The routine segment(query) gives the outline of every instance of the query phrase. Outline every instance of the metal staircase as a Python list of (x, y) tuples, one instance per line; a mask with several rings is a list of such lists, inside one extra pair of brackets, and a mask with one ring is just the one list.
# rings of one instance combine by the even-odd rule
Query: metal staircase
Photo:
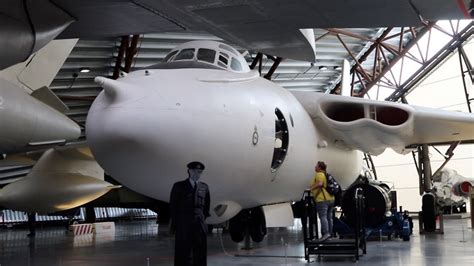
[(356, 191), (354, 198), (354, 207), (357, 213), (356, 226), (353, 238), (347, 239), (338, 239), (332, 238), (325, 240), (319, 240), (318, 233), (317, 218), (317, 214), (315, 210), (315, 204), (312, 196), (309, 190), (305, 191), (304, 202), (304, 210), (301, 219), (304, 238), (304, 247), (305, 259), (310, 263), (310, 255), (318, 255), (317, 259), (319, 262), (322, 256), (353, 256), (355, 261), (358, 261), (360, 256), (366, 253), (366, 244), (364, 224), (362, 212), (364, 208), (364, 198), (362, 189), (358, 188)]

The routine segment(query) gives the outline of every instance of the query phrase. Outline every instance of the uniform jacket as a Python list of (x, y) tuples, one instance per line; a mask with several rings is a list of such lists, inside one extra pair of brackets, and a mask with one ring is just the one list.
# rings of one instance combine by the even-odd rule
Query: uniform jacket
[(170, 197), (170, 204), (171, 218), (177, 232), (184, 230), (191, 229), (195, 230), (201, 228), (207, 234), (207, 226), (205, 223), (205, 219), (210, 216), (209, 212), (210, 206), (210, 195), (208, 185), (202, 182), (197, 182), (196, 188), (193, 188), (189, 180), (187, 179), (175, 183), (173, 186)]

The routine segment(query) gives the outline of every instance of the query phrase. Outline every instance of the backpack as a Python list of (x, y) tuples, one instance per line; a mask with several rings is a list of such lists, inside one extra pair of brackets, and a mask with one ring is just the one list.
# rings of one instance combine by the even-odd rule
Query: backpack
[(335, 179), (330, 173), (326, 173), (327, 181), (327, 185), (325, 188), (327, 192), (334, 196), (338, 195), (342, 190), (341, 187)]

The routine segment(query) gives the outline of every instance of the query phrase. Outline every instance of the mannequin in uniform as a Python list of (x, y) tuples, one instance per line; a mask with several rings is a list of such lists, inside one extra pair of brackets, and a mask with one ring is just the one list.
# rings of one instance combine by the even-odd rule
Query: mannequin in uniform
[(200, 162), (194, 161), (187, 164), (188, 172), (188, 178), (182, 181), (176, 182), (173, 186), (170, 196), (171, 230), (176, 232), (175, 243), (175, 265), (207, 265), (207, 225), (204, 220), (211, 215), (209, 214), (210, 202), (210, 195), (208, 185), (198, 180), (206, 167)]

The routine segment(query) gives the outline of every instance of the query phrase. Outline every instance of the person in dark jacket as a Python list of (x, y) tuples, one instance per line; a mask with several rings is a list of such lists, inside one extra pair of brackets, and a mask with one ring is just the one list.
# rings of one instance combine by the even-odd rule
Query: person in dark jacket
[(205, 168), (204, 164), (200, 162), (195, 161), (188, 164), (188, 179), (174, 183), (170, 196), (171, 231), (175, 231), (175, 254), (174, 261), (175, 265), (207, 265), (207, 232), (208, 228), (205, 219), (210, 216), (209, 212), (210, 206), (210, 195), (208, 185), (199, 181), (201, 175)]

